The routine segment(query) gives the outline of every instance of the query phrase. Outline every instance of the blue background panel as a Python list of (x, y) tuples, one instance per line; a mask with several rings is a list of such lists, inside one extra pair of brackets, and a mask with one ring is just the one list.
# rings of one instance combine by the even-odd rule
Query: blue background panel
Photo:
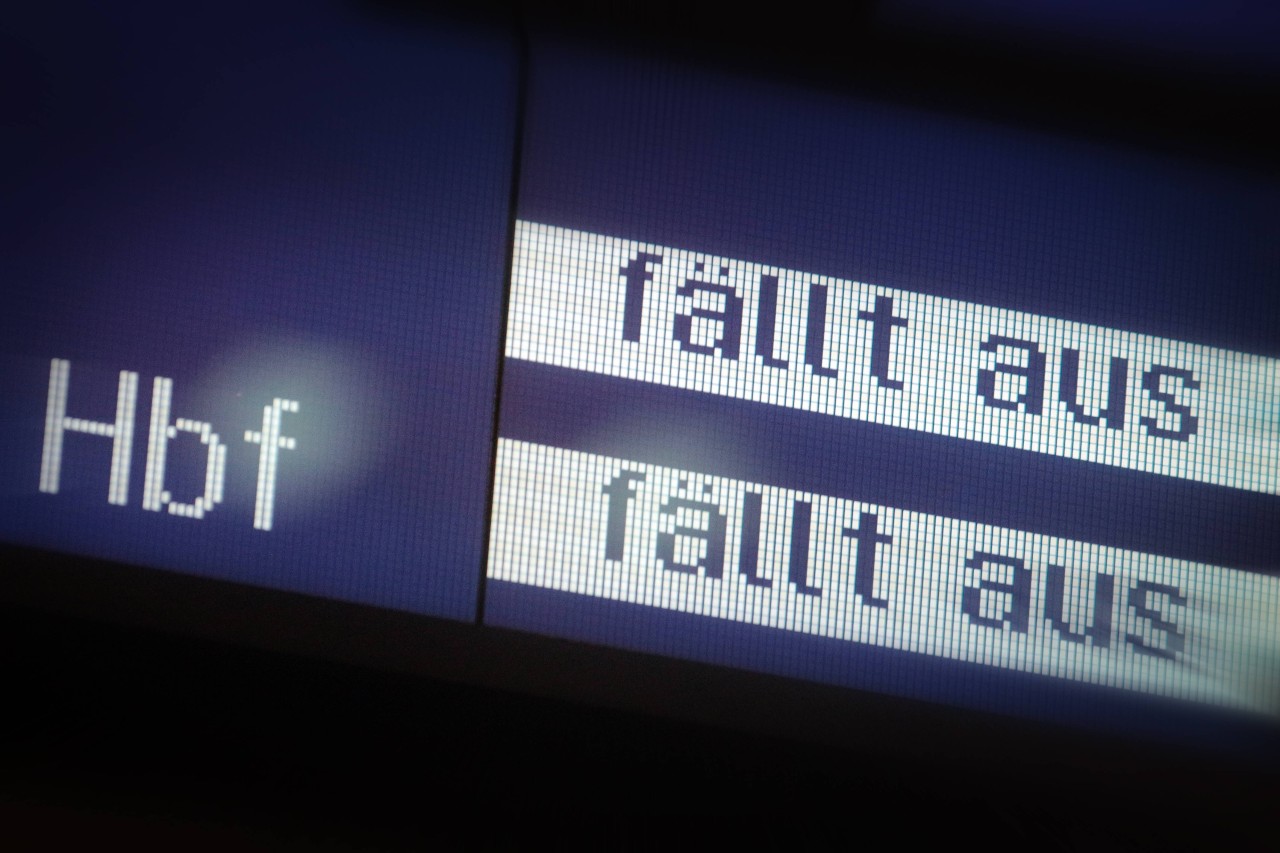
[[(253, 6), (199, 10), (159, 5), (41, 12), (12, 23), (20, 99), (11, 114), (22, 167), (7, 196), (6, 310), (0, 322), (0, 537), (15, 542), (443, 616), (473, 619), (481, 557), (506, 249), (518, 79), (514, 37), (444, 22), (410, 29), (345, 6)], [(225, 501), (200, 521), (141, 509), (152, 385), (154, 376), (173, 378), (172, 417), (208, 422), (227, 446)], [(50, 358), (71, 360), (68, 415), (111, 422), (119, 370), (137, 371), (140, 379), (128, 505), (107, 505), (110, 439), (68, 432), (60, 494), (37, 491)], [(244, 431), (262, 429), (263, 408), (279, 396), (300, 403), (281, 423), (297, 449), (281, 450), (273, 530), (253, 528), (259, 447), (244, 440)], [(181, 433), (170, 444), (166, 484), (178, 502), (200, 493), (206, 456), (197, 436)]]

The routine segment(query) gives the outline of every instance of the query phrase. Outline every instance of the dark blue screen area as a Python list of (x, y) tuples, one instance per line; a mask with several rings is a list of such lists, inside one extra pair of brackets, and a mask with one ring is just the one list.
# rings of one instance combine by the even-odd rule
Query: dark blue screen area
[[(201, 11), (165, 4), (27, 11), (9, 23), (8, 137), (16, 146), (6, 187), (0, 385), (0, 538), (21, 543), (454, 618), (473, 618), (484, 531), (518, 83), (514, 37), (447, 22), (407, 27), (342, 5), (221, 4)], [(67, 431), (58, 494), (39, 492), (51, 359), (71, 362), (66, 416), (114, 423), (120, 370), (139, 375), (127, 504), (107, 503), (113, 438)], [(173, 379), (164, 486), (171, 498), (158, 512), (143, 508), (155, 376)], [(177, 419), (207, 423), (226, 449), (222, 502), (198, 520), (167, 511), (204, 491), (208, 445)], [(295, 441), (276, 453), (271, 530), (258, 529), (264, 448), (264, 411), (277, 399), (295, 401), (298, 410), (279, 413), (279, 435)]]
[(989, 305), (1263, 355), (1280, 356), (1280, 239), (1280, 189), (1274, 180), (1241, 170), (1176, 160), (1115, 144), (1104, 125), (1091, 137), (1065, 138), (996, 123), (908, 109), (887, 103), (801, 89), (761, 80), (604, 55), (547, 39), (534, 44), (519, 212), (522, 219)]

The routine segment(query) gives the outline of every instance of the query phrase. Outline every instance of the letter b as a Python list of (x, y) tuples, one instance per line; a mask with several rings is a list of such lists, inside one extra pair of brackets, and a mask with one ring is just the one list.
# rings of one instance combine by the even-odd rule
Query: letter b
[[(222, 501), (225, 476), (226, 447), (208, 423), (182, 418), (171, 424), (170, 417), (173, 379), (157, 376), (154, 381), (146, 470), (142, 505), (144, 510), (159, 511), (166, 505), (171, 514), (200, 519)], [(204, 492), (191, 503), (174, 502), (170, 493), (164, 487), (169, 442), (176, 438), (180, 431), (196, 434), (208, 448), (205, 470)]]

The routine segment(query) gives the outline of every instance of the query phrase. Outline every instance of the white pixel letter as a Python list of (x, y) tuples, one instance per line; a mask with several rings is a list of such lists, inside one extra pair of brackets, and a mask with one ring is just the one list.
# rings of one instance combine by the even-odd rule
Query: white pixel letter
[[(226, 448), (208, 423), (182, 418), (170, 425), (170, 416), (173, 380), (165, 377), (155, 377), (153, 391), (148, 448), (142, 505), (145, 510), (160, 511), (166, 504), (171, 514), (200, 519), (217, 504), (222, 501), (225, 476)], [(164, 488), (168, 443), (177, 437), (179, 431), (195, 433), (208, 448), (204, 492), (190, 504), (174, 502), (171, 493)]]
[(284, 412), (297, 413), (300, 405), (295, 401), (276, 398), (272, 403), (264, 408), (263, 426), (261, 431), (246, 430), (245, 441), (261, 445), (254, 519), (254, 529), (271, 530), (272, 524), (279, 449), (293, 450), (296, 446), (295, 438), (280, 435), (282, 416)]
[(109, 504), (124, 506), (127, 502), (138, 378), (135, 372), (121, 371), (119, 377), (115, 422), (107, 423), (66, 416), (69, 385), (70, 361), (65, 359), (52, 359), (51, 363), (39, 491), (51, 494), (58, 494), (65, 432), (69, 430), (113, 439), (108, 496)]

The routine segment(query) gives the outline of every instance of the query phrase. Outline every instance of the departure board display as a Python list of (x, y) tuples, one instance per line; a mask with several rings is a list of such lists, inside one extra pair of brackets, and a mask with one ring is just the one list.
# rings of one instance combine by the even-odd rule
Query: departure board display
[(1274, 555), (1280, 539), (1280, 353), (1266, 311), (1271, 251), (1256, 217), (1275, 225), (1276, 187), (1230, 173), (986, 123), (611, 57), (553, 41), (537, 44), (512, 262), (488, 575), (487, 620), (567, 637), (990, 709), (1093, 720), (1112, 714), (1122, 692), (1274, 715), (1280, 708), (1280, 587)]
[(126, 583), (132, 569), (405, 619), (450, 643), (398, 643), (405, 659), (448, 658), (448, 677), (510, 687), (501, 650), (531, 641), (693, 666), (742, 681), (745, 672), (844, 696), (881, 695), (1141, 735), (1164, 713), (1181, 734), (1213, 714), (1278, 731), (1280, 684), (1280, 182), (1227, 159), (1183, 157), (1119, 140), (833, 87), (828, 89), (606, 47), (534, 28), (341, 3), (267, 11), (181, 13), (158, 4), (119, 14), (86, 8), (73, 27), (46, 11), (22, 13), (30, 103), (14, 122), (23, 168), (13, 181), (0, 351), (0, 538), (7, 546), (107, 561)]

